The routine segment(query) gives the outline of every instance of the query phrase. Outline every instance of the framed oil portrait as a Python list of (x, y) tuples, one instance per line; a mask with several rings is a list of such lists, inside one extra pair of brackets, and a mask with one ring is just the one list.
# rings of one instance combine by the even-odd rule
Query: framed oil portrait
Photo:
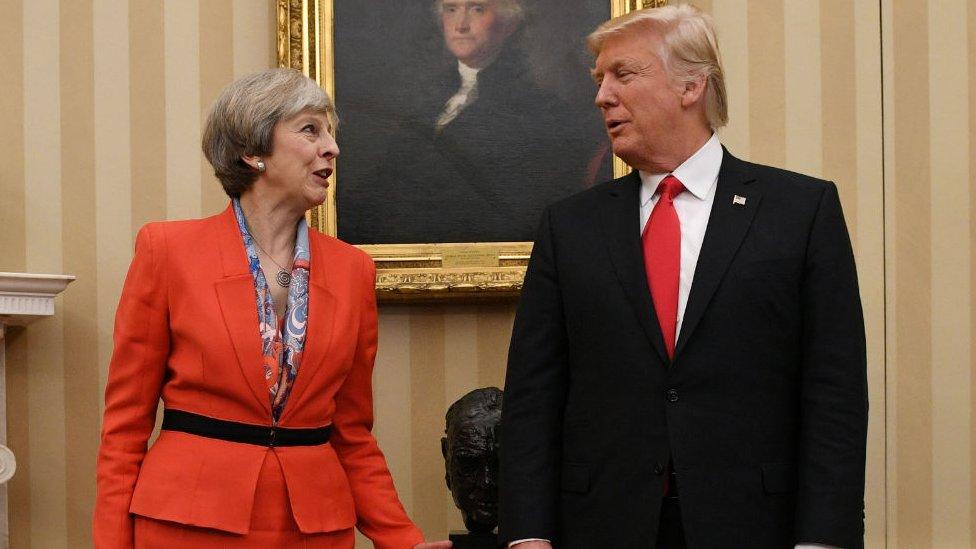
[(588, 72), (593, 60), (585, 47), (585, 36), (609, 17), (666, 3), (659, 0), (347, 0), (277, 0), (278, 65), (299, 69), (322, 85), (335, 100), (340, 121), (337, 136), (341, 151), (326, 203), (308, 213), (311, 225), (369, 252), (377, 265), (377, 296), (384, 301), (501, 298), (519, 293), (541, 213), (548, 204), (624, 173), (629, 169), (613, 157), (599, 113), (593, 102), (595, 91)]

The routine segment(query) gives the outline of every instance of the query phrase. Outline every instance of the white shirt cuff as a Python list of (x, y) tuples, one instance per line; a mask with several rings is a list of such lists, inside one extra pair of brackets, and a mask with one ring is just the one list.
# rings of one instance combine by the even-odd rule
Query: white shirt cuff
[[(809, 544), (806, 543), (802, 544), (797, 544), (794, 549), (841, 549), (834, 546), (819, 544)], [(549, 543), (549, 540), (537, 538), (527, 538), (513, 541), (508, 544), (508, 549), (519, 544), (531, 541), (543, 541)]]
[(508, 544), (508, 549), (518, 544), (533, 541), (540, 541), (550, 543), (550, 540), (543, 539), (539, 538), (527, 538), (513, 541)]

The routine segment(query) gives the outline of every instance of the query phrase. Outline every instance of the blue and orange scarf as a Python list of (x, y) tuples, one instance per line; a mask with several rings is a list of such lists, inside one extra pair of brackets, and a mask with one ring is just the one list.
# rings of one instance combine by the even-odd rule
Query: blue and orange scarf
[(245, 245), (250, 271), (254, 280), (260, 335), (262, 339), (263, 371), (269, 390), (273, 421), (277, 424), (293, 386), (303, 357), (308, 315), (308, 288), (310, 259), (308, 227), (303, 217), (298, 223), (291, 279), (283, 324), (279, 324), (267, 278), (262, 270), (256, 247), (250, 234), (238, 199), (234, 199), (233, 204), (240, 231)]

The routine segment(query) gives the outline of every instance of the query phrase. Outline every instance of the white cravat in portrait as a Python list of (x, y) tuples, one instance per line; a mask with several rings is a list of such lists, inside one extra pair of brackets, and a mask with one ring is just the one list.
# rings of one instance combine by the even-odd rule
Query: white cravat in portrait
[(480, 69), (471, 68), (459, 61), (458, 64), (458, 69), (461, 80), (461, 84), (457, 92), (451, 97), (447, 101), (436, 122), (436, 128), (439, 132), (444, 127), (455, 119), (465, 108), (477, 99), (477, 76)]

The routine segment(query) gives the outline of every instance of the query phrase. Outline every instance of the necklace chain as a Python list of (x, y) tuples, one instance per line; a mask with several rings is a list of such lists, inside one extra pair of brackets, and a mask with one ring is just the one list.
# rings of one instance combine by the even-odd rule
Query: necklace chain
[[(257, 246), (258, 250), (271, 260), (272, 262), (279, 270), (275, 277), (276, 282), (280, 287), (289, 288), (292, 276), (290, 272), (281, 266), (269, 253), (265, 251), (256, 238), (251, 235), (251, 241)], [(244, 223), (250, 233), (245, 214), (245, 217)]]
[(290, 284), (292, 276), (290, 272), (289, 272), (283, 267), (267, 252), (263, 248), (253, 236), (252, 241), (265, 256), (269, 258), (272, 262), (279, 270), (275, 277), (275, 281), (279, 286), (287, 288)]
[(270, 254), (264, 250), (256, 240), (252, 238), (252, 240), (258, 247), (261, 252), (272, 261), (274, 265), (275, 265), (281, 270), (285, 271), (286, 269), (279, 264)]

